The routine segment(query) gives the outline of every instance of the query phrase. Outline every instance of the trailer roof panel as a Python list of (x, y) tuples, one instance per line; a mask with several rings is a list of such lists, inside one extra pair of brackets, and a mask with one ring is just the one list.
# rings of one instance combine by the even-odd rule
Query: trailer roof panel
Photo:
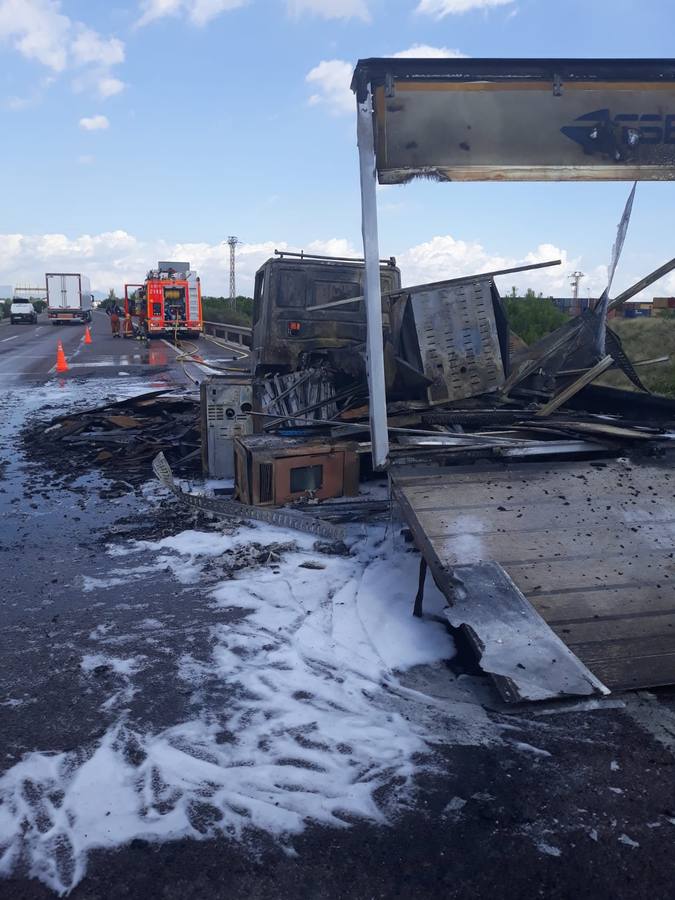
[(351, 86), (361, 103), (372, 91), (376, 132), (377, 171), (381, 183), (400, 183), (419, 176), (445, 180), (675, 180), (675, 59), (403, 59), (375, 58), (358, 61)]
[(386, 84), (387, 79), (425, 81), (443, 80), (452, 81), (506, 81), (516, 78), (522, 80), (553, 80), (557, 75), (564, 81), (630, 81), (647, 82), (660, 81), (675, 82), (675, 59), (667, 58), (606, 59), (602, 58), (435, 58), (385, 58), (361, 58), (356, 65), (351, 86), (356, 93), (370, 83), (374, 87)]

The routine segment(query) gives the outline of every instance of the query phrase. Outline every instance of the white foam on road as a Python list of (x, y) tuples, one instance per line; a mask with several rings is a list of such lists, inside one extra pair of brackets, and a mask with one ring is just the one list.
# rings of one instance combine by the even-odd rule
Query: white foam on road
[(81, 668), (85, 673), (89, 673), (100, 667), (107, 667), (117, 674), (121, 675), (130, 676), (137, 672), (142, 662), (140, 658), (127, 658), (123, 659), (119, 658), (105, 656), (104, 654), (88, 654), (83, 657), (80, 664)]
[[(54, 754), (32, 752), (0, 778), (0, 873), (28, 872), (62, 894), (83, 879), (91, 849), (119, 847), (135, 838), (161, 840), (225, 835), (239, 840), (258, 830), (271, 834), (289, 849), (293, 838), (311, 823), (343, 828), (359, 818), (385, 824), (413, 797), (415, 774), (431, 762), (434, 742), (478, 745), (500, 738), (481, 706), (466, 702), (466, 688), (458, 689), (459, 702), (426, 706), (420, 693), (404, 688), (401, 672), (411, 666), (438, 664), (454, 655), (453, 643), (444, 626), (433, 617), (415, 620), (410, 611), (416, 590), (419, 558), (372, 531), (350, 557), (316, 554), (310, 537), (276, 529), (244, 527), (227, 534), (191, 531), (156, 542), (139, 542), (111, 549), (115, 557), (139, 555), (145, 565), (163, 570), (170, 555), (177, 579), (195, 582), (204, 563), (217, 564), (250, 542), (296, 544), (278, 563), (222, 578), (207, 602), (233, 612), (232, 621), (213, 626), (210, 657), (196, 660), (187, 651), (176, 660), (178, 677), (194, 691), (193, 718), (154, 734), (129, 726), (124, 712), (96, 745)], [(92, 654), (81, 661), (85, 672), (107, 664), (124, 680), (105, 708), (118, 709), (133, 696), (134, 678), (143, 661)], [(197, 702), (210, 688), (229, 698), (227, 702)], [(430, 588), (427, 608), (440, 607), (443, 598)], [(323, 568), (303, 568), (309, 559)]]

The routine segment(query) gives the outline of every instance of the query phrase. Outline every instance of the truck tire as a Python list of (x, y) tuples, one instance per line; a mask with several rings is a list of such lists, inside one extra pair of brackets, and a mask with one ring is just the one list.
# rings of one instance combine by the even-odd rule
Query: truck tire
[(10, 316), (10, 324), (12, 325), (16, 324), (14, 317)]

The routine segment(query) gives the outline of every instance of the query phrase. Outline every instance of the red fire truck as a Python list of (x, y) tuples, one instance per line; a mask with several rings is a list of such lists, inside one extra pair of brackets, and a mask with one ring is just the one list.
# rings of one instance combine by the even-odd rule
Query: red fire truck
[(159, 261), (157, 269), (148, 271), (144, 284), (125, 284), (125, 325), (122, 333), (129, 337), (130, 325), (143, 329), (146, 323), (149, 336), (159, 335), (199, 336), (203, 330), (203, 322), (200, 279), (187, 262)]

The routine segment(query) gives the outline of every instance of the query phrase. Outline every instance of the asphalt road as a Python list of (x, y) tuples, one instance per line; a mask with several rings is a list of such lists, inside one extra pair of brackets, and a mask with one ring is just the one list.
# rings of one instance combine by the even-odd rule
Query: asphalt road
[[(91, 853), (87, 875), (70, 895), (77, 900), (162, 897), (168, 900), (238, 898), (361, 900), (365, 898), (581, 898), (670, 899), (675, 878), (675, 693), (671, 690), (618, 697), (583, 708), (563, 704), (503, 712), (486, 678), (482, 689), (492, 714), (502, 715), (508, 743), (486, 746), (460, 746), (451, 727), (436, 749), (436, 765), (416, 778), (417, 795), (388, 826), (355, 821), (349, 829), (311, 826), (294, 843), (294, 855), (260, 833), (243, 842), (225, 837), (158, 843), (136, 840), (118, 850)], [(189, 691), (177, 673), (181, 655), (209, 658), (213, 627), (226, 624), (236, 611), (214, 609), (208, 584), (179, 585), (169, 570), (91, 590), (87, 585), (110, 575), (109, 545), (127, 538), (155, 538), (193, 526), (190, 515), (170, 501), (152, 502), (151, 494), (111, 494), (100, 476), (74, 467), (78, 480), (58, 482), (48, 469), (27, 459), (19, 435), (28, 417), (47, 419), (70, 402), (95, 401), (117, 390), (146, 389), (157, 379), (169, 387), (186, 379), (175, 349), (156, 341), (147, 349), (110, 337), (107, 319), (97, 312), (93, 325), (93, 345), (84, 346), (82, 327), (0, 326), (0, 513), (0, 572), (0, 775), (34, 749), (56, 753), (93, 747), (120, 714), (108, 701), (121, 679), (110, 670), (83, 676), (82, 655), (98, 653), (102, 633), (126, 656), (143, 654), (145, 661), (126, 705), (126, 724), (140, 733), (154, 733), (208, 709), (225, 709), (229, 699), (217, 683)], [(55, 895), (25, 870), (0, 879), (0, 899), (41, 900)], [(71, 368), (64, 378), (51, 373), (60, 337)], [(441, 700), (448, 673), (440, 669), (423, 688)], [(200, 341), (200, 350), (229, 361), (232, 351)]]
[(8, 384), (19, 376), (46, 376), (55, 363), (58, 338), (62, 339), (64, 348), (68, 354), (72, 354), (79, 346), (85, 331), (81, 326), (57, 327), (51, 325), (44, 313), (38, 317), (38, 325), (26, 324), (11, 324), (6, 319), (0, 328), (0, 383)]
[[(128, 375), (172, 370), (177, 378), (186, 378), (182, 366), (177, 363), (177, 356), (186, 351), (195, 350), (204, 358), (239, 369), (245, 368), (248, 362), (248, 352), (226, 346), (223, 342), (204, 337), (187, 342), (179, 349), (172, 346), (170, 340), (152, 339), (146, 349), (140, 341), (113, 337), (108, 317), (101, 311), (95, 309), (91, 326), (92, 344), (84, 344), (85, 327), (81, 324), (54, 326), (47, 319), (46, 313), (40, 314), (37, 325), (3, 323), (0, 327), (0, 385), (8, 385), (19, 379), (42, 379), (54, 374), (58, 341), (62, 343), (70, 370), (60, 377), (65, 379), (84, 376), (117, 377), (120, 370)], [(189, 377), (200, 378), (210, 370), (188, 362)]]

